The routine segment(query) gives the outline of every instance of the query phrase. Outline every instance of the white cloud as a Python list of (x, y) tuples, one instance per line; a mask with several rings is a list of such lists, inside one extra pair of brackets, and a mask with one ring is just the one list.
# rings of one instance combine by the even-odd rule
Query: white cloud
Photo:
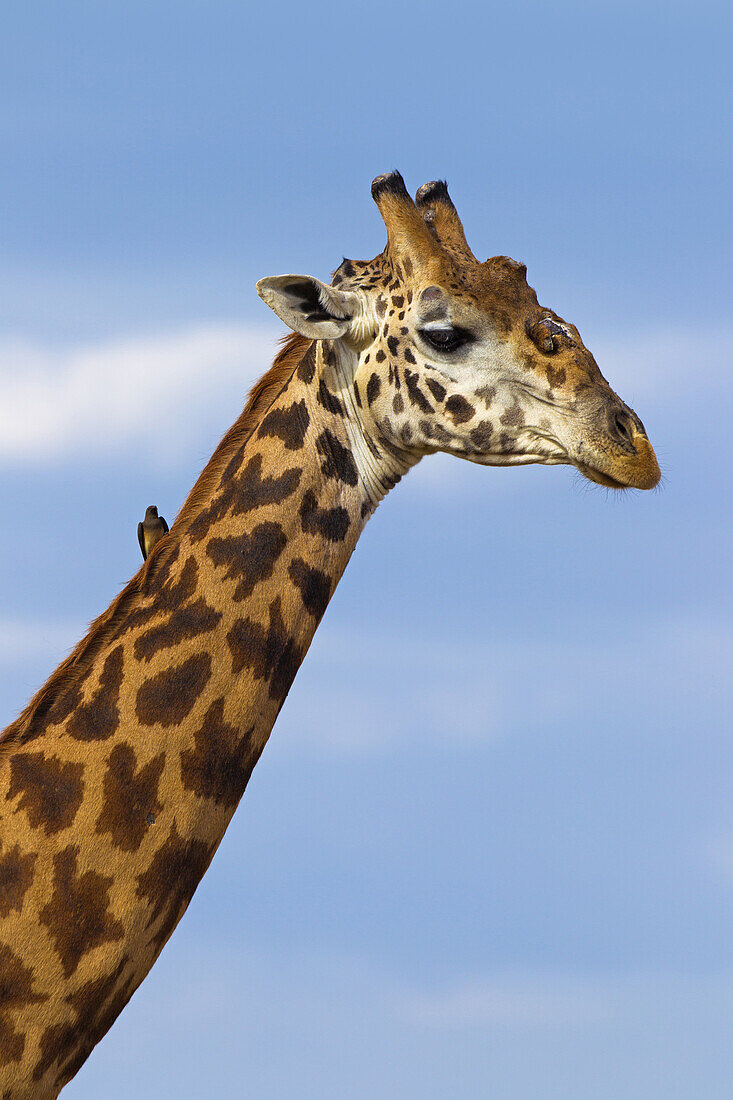
[(605, 1028), (667, 1012), (684, 1013), (704, 1000), (731, 1001), (730, 975), (726, 972), (700, 975), (652, 972), (643, 970), (615, 974), (517, 972), (493, 976), (438, 992), (417, 992), (402, 998), (399, 1004), (399, 1015), (404, 1021), (439, 1031), (461, 1031), (476, 1028), (542, 1028), (557, 1031), (601, 1025)]
[[(712, 723), (718, 721), (733, 650), (733, 631), (723, 622), (671, 616), (641, 625), (632, 641), (625, 633), (611, 633), (592, 644), (585, 638), (548, 647), (544, 641), (504, 638), (494, 641), (429, 638), (325, 622), (319, 630), (278, 722), (278, 734), (268, 750), (272, 758), (291, 758), (293, 753), (373, 754), (415, 742), (468, 747), (485, 745), (489, 739), (533, 736), (532, 730), (565, 729), (592, 738), (598, 711), (611, 714), (618, 706), (618, 683), (624, 684), (624, 698), (635, 700), (637, 727), (651, 738), (698, 707)], [(38, 660), (52, 669), (86, 632), (79, 622), (47, 621), (0, 617), (0, 669)], [(728, 874), (733, 866), (729, 836), (708, 845), (707, 863)], [(695, 736), (696, 724), (688, 723), (691, 738)]]
[(731, 974), (727, 969), (689, 975), (633, 969), (617, 974), (600, 971), (542, 973), (528, 968), (506, 973), (481, 972), (469, 983), (438, 989), (432, 979), (434, 959), (426, 958), (422, 976), (411, 980), (402, 972), (347, 953), (294, 951), (279, 941), (260, 951), (247, 945), (248, 936), (215, 939), (190, 913), (128, 1007), (68, 1090), (74, 1097), (241, 1095), (245, 1074), (248, 1093), (260, 1097), (348, 1097), (360, 1100), (382, 1095), (433, 1100), (450, 1096), (485, 1097), (591, 1098), (727, 1096)]
[(156, 456), (173, 447), (177, 452), (186, 441), (186, 426), (206, 418), (206, 411), (216, 405), (224, 392), (232, 394), (234, 419), (251, 384), (270, 366), (276, 347), (275, 332), (262, 327), (206, 325), (167, 335), (123, 339), (100, 344), (61, 349), (15, 340), (0, 344), (0, 463), (14, 460), (43, 462), (60, 456), (110, 453), (132, 445)]
[[(276, 330), (262, 326), (202, 324), (182, 331), (154, 336), (132, 336), (95, 345), (87, 344), (68, 348), (12, 339), (0, 343), (0, 461), (45, 462), (58, 457), (112, 453), (134, 445), (137, 451), (157, 458), (166, 453), (180, 454), (189, 444), (193, 427), (207, 421), (225, 398), (233, 420), (249, 387), (270, 365), (276, 346)], [(693, 370), (696, 377), (715, 378), (726, 387), (731, 376), (731, 354), (726, 332), (714, 330), (703, 334), (682, 330), (653, 332), (626, 339), (593, 339), (592, 344), (600, 365), (612, 385), (629, 403), (654, 396), (657, 402), (679, 394)], [(456, 463), (431, 460), (427, 483), (431, 486), (454, 481)], [(492, 485), (501, 486), (500, 480), (491, 478)]]
[(702, 857), (702, 864), (708, 871), (712, 871), (716, 876), (727, 881), (733, 880), (733, 831), (727, 831), (705, 839), (701, 845)]
[(531, 730), (563, 729), (592, 737), (598, 713), (611, 714), (617, 710), (620, 683), (626, 700), (634, 700), (638, 727), (653, 738), (671, 722), (680, 723), (696, 707), (712, 721), (719, 720), (718, 704), (733, 654), (733, 632), (725, 622), (670, 616), (642, 623), (631, 640), (621, 626), (598, 639), (584, 634), (576, 643), (503, 637), (496, 640), (423, 638), (323, 623), (279, 721), (281, 751), (374, 752), (415, 739), (454, 745), (485, 744), (488, 738), (532, 735)]
[[(727, 328), (713, 328), (697, 331), (681, 326), (674, 329), (659, 329), (626, 337), (615, 335), (591, 340), (589, 345), (603, 374), (622, 399), (633, 406), (636, 401), (653, 399), (657, 403), (684, 394), (689, 401), (703, 394), (708, 401), (710, 394), (704, 387), (713, 383), (718, 394), (725, 390), (730, 396), (733, 373), (733, 355)], [(644, 408), (637, 411), (644, 417)]]
[(594, 982), (587, 979), (573, 979), (563, 974), (531, 975), (504, 975), (477, 983), (471, 983), (439, 993), (421, 993), (402, 998), (398, 1013), (407, 1022), (437, 1029), (454, 1030), (495, 1025), (522, 1027), (545, 1026), (560, 1028), (598, 1022), (617, 1016), (620, 1011), (618, 982)]

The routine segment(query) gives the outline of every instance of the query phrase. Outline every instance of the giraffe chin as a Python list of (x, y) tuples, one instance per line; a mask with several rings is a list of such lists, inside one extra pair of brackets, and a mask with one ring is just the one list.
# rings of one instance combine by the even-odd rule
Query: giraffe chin
[(596, 484), (612, 489), (623, 490), (632, 487), (628, 484), (617, 480), (608, 475), (578, 462), (576, 466), (586, 479)]
[(617, 490), (632, 489), (648, 490), (655, 488), (661, 477), (661, 473), (653, 452), (649, 447), (649, 453), (644, 462), (632, 464), (627, 462), (620, 464), (620, 468), (614, 471), (622, 476), (616, 477), (606, 472), (579, 462), (575, 463), (576, 467), (588, 480), (605, 487)]

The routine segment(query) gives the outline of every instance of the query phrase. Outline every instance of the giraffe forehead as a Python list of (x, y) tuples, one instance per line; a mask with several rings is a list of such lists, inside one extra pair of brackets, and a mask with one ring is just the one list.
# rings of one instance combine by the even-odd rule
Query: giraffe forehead
[(603, 380), (594, 359), (585, 347), (576, 329), (552, 311), (540, 306), (535, 291), (527, 282), (525, 265), (507, 256), (495, 256), (481, 263), (440, 253), (418, 266), (403, 255), (395, 260), (387, 249), (372, 261), (345, 260), (334, 275), (333, 284), (364, 292), (375, 300), (377, 318), (391, 342), (409, 335), (408, 310), (419, 324), (449, 322), (482, 332), (487, 322), (491, 332), (503, 343), (509, 344), (526, 369), (546, 379), (551, 388), (573, 390)]
[(443, 252), (418, 265), (405, 256), (395, 259), (386, 251), (370, 261), (345, 260), (333, 275), (333, 285), (343, 289), (361, 291), (382, 305), (391, 304), (402, 309), (401, 297), (409, 304), (414, 301), (420, 306), (420, 319), (439, 319), (456, 306), (466, 314), (474, 312), (486, 315), (506, 333), (518, 323), (522, 326), (536, 320), (541, 313), (535, 292), (526, 282), (526, 266), (505, 256), (493, 257), (483, 263), (457, 259)]

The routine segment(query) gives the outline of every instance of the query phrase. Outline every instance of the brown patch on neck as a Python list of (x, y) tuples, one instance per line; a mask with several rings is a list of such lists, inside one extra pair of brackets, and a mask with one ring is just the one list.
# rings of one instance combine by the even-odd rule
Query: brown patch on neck
[(195, 516), (218, 486), (223, 470), (231, 455), (247, 441), (287, 384), (311, 345), (312, 341), (298, 334), (290, 333), (282, 339), (282, 348), (276, 357), (271, 368), (253, 386), (244, 409), (237, 421), (226, 433), (189, 494), (176, 519), (172, 529), (182, 531)]
[(168, 535), (155, 546), (147, 560), (105, 612), (94, 621), (86, 635), (33, 697), (15, 721), (0, 734), (0, 750), (11, 748), (30, 740), (42, 730), (45, 718), (55, 719), (49, 714), (55, 702), (87, 674), (95, 658), (114, 635), (116, 629), (124, 618), (138, 603), (141, 595), (148, 595), (156, 582), (161, 583), (179, 552), (179, 539), (217, 487), (223, 471), (233, 452), (244, 445), (286, 385), (312, 345), (312, 340), (290, 332), (282, 340), (282, 346), (271, 367), (253, 387), (240, 417), (226, 433), (189, 494)]

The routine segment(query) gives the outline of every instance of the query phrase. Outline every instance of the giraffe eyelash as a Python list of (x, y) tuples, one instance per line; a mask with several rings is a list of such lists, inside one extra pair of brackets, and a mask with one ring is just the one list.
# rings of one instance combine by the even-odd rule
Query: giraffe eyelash
[(446, 353), (450, 353), (465, 345), (473, 340), (472, 334), (466, 330), (457, 326), (440, 326), (426, 327), (419, 330), (421, 337), (435, 350)]

